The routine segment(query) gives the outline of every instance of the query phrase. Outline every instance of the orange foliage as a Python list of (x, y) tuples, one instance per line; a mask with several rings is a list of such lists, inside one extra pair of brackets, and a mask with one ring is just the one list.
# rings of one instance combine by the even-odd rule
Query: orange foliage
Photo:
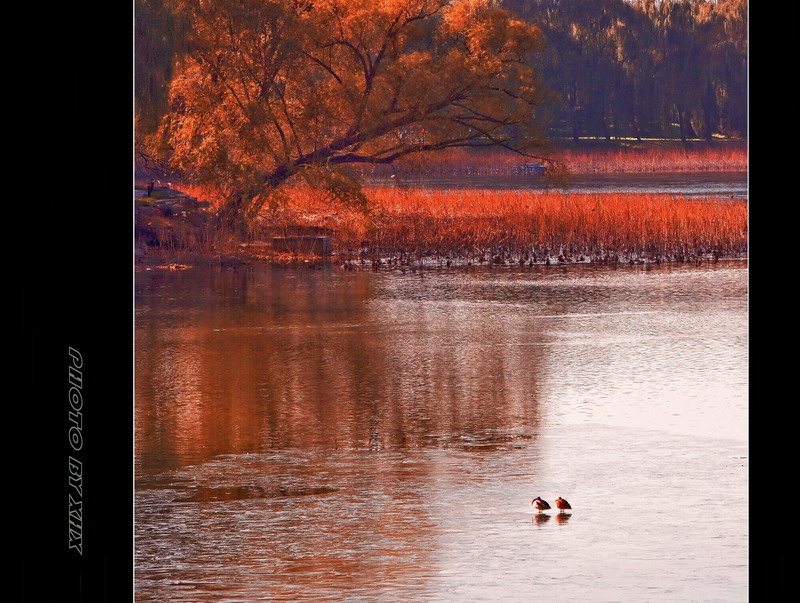
[(182, 17), (192, 24), (187, 56), (179, 63), (170, 90), (171, 109), (157, 134), (145, 147), (188, 180), (216, 187), (224, 198), (224, 209), (231, 218), (254, 219), (272, 194), (292, 176), (309, 167), (328, 168), (343, 164), (387, 162), (407, 155), (469, 144), (488, 146), (499, 144), (526, 152), (539, 148), (542, 134), (530, 118), (532, 109), (544, 102), (539, 77), (526, 58), (543, 46), (538, 28), (518, 20), (491, 0), (384, 0), (380, 2), (333, 0), (306, 2), (295, 0), (219, 0), (208, 3), (195, 0), (173, 0)]

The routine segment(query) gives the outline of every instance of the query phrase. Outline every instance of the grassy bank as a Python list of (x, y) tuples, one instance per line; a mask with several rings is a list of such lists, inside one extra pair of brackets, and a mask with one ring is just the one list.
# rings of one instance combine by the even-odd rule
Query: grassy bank
[(583, 147), (563, 148), (558, 155), (568, 172), (578, 174), (668, 172), (743, 172), (747, 170), (747, 149), (741, 144), (717, 145), (699, 144), (694, 147), (674, 144), (648, 145), (633, 145), (595, 149)]
[(157, 225), (145, 247), (151, 257), (191, 258), (192, 262), (238, 256), (245, 260), (292, 261), (293, 257), (272, 252), (263, 242), (277, 236), (304, 234), (328, 234), (332, 236), (334, 258), (340, 261), (364, 260), (409, 263), (432, 260), (466, 263), (554, 263), (591, 262), (604, 263), (714, 260), (723, 257), (740, 257), (747, 252), (747, 206), (746, 201), (708, 198), (699, 199), (657, 194), (575, 194), (495, 190), (445, 190), (372, 187), (365, 189), (371, 205), (367, 213), (336, 204), (314, 187), (299, 185), (288, 191), (287, 203), (267, 216), (257, 225), (247, 245), (214, 229), (213, 220), (200, 221), (190, 215), (150, 216)]
[[(171, 185), (200, 204), (154, 199), (137, 202), (136, 232), (137, 259), (196, 263), (206, 261), (294, 261), (298, 258), (276, 253), (261, 243), (279, 235), (331, 234), (335, 260), (365, 259), (408, 262), (431, 258), (477, 263), (624, 262), (697, 261), (701, 258), (740, 257), (747, 252), (747, 202), (727, 199), (694, 199), (662, 194), (589, 194), (496, 190), (444, 190), (374, 186), (364, 189), (370, 203), (367, 213), (333, 200), (322, 190), (301, 180), (285, 190), (285, 203), (263, 215), (247, 242), (219, 229), (213, 215), (217, 200), (208, 190), (193, 186)], [(698, 142), (686, 145), (673, 141), (594, 141), (562, 142), (554, 154), (569, 173), (704, 172), (739, 172), (747, 170), (746, 144), (736, 141)], [(388, 166), (367, 169), (369, 173), (434, 176), (464, 173), (505, 174), (530, 161), (508, 152), (453, 149), (432, 156), (413, 158)]]
[(333, 233), (335, 250), (343, 257), (419, 258), (435, 256), (468, 261), (522, 262), (575, 261), (613, 262), (626, 261), (666, 261), (741, 255), (747, 249), (747, 206), (745, 202), (726, 199), (690, 199), (668, 195), (638, 194), (574, 194), (487, 190), (450, 190), (371, 188), (366, 191), (373, 208), (367, 215), (332, 207), (313, 190), (299, 187), (292, 192), (289, 204), (264, 227), (263, 234), (277, 234), (298, 225)]

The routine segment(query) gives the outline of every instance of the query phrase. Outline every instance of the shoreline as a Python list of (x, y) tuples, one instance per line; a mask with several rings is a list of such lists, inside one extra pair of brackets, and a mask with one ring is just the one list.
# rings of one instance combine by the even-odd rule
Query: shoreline
[(360, 257), (333, 255), (325, 256), (306, 254), (265, 254), (243, 250), (210, 256), (189, 252), (168, 252), (160, 251), (147, 255), (134, 263), (134, 271), (169, 270), (180, 270), (215, 267), (232, 270), (249, 267), (264, 266), (294, 269), (316, 269), (330, 268), (354, 271), (398, 271), (402, 273), (425, 270), (481, 268), (491, 270), (535, 268), (604, 267), (644, 267), (650, 269), (654, 267), (700, 266), (749, 263), (748, 253), (715, 256), (713, 253), (667, 259), (631, 258), (617, 258), (609, 260), (550, 258), (523, 261), (509, 257), (461, 257), (432, 254), (417, 256), (395, 256), (375, 257), (364, 254)]
[[(583, 214), (574, 222), (527, 226), (542, 216), (511, 212), (500, 216), (443, 217), (420, 212), (374, 217), (365, 232), (363, 223), (370, 220), (358, 214), (350, 215), (340, 228), (291, 219), (287, 223), (267, 225), (249, 240), (242, 241), (213, 228), (213, 213), (205, 212), (199, 215), (184, 211), (167, 216), (155, 215), (137, 228), (134, 244), (134, 264), (149, 267), (168, 264), (233, 266), (247, 264), (295, 265), (328, 263), (342, 266), (367, 265), (379, 270), (383, 266), (477, 265), (502, 266), (570, 265), (577, 264), (628, 265), (715, 262), (728, 259), (746, 259), (748, 254), (746, 216), (712, 213), (710, 218), (666, 237), (660, 230), (669, 229), (684, 216), (670, 216), (669, 224), (646, 222), (647, 212), (642, 212), (643, 225), (617, 225), (615, 214), (600, 217), (600, 222), (582, 229)], [(326, 241), (326, 251), (307, 245), (321, 237)], [(302, 241), (298, 245), (286, 250), (286, 235), (291, 239)], [(738, 220), (745, 220), (743, 227), (736, 226)]]
[[(592, 264), (629, 265), (712, 262), (747, 259), (747, 200), (711, 196), (690, 198), (668, 193), (582, 193), (468, 189), (443, 189), (392, 184), (370, 184), (363, 187), (371, 203), (367, 212), (327, 197), (325, 191), (301, 182), (287, 188), (286, 203), (261, 219), (246, 237), (237, 237), (216, 227), (214, 198), (204, 188), (162, 181), (146, 195), (147, 184), (134, 182), (135, 228), (134, 266), (149, 268), (158, 266), (271, 264), (280, 266), (329, 264), (348, 268), (366, 266), (371, 269), (401, 266), (532, 266)], [(329, 257), (271, 249), (270, 240), (288, 236), (330, 236)], [(458, 159), (476, 159), (470, 152), (446, 156), (430, 167), (434, 172), (472, 165), (470, 161), (459, 163)], [(608, 150), (617, 160), (595, 162), (610, 175), (620, 175), (619, 145)], [(659, 164), (661, 173), (691, 173), (667, 162)], [(491, 158), (500, 155), (484, 153), (484, 171), (492, 168)], [(416, 169), (413, 173), (422, 178), (431, 175), (426, 169)], [(742, 159), (742, 145), (733, 143), (737, 158)], [(746, 168), (721, 170), (730, 174), (746, 172)], [(601, 151), (592, 153), (595, 160), (607, 155)], [(637, 149), (635, 155), (654, 151)], [(697, 151), (686, 151), (686, 156), (695, 156)], [(393, 166), (403, 171), (413, 166)]]

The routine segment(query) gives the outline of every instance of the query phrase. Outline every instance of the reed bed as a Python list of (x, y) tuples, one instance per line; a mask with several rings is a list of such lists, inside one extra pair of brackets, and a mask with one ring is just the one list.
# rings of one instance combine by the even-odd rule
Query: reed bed
[[(748, 170), (747, 147), (742, 143), (697, 144), (688, 146), (671, 142), (662, 143), (617, 145), (609, 147), (587, 148), (565, 148), (542, 153), (558, 162), (558, 175), (573, 174), (672, 172), (740, 172)], [(452, 175), (495, 175), (512, 173), (525, 164), (544, 162), (525, 158), (512, 152), (495, 150), (472, 150), (462, 149), (446, 149), (432, 156), (411, 156), (388, 166), (376, 166), (362, 170), (363, 175), (384, 176), (393, 174), (406, 177), (421, 176), (430, 177)]]
[(300, 227), (333, 234), (335, 251), (339, 256), (410, 261), (437, 258), (457, 261), (502, 263), (695, 261), (742, 255), (747, 251), (747, 205), (745, 201), (711, 198), (690, 198), (661, 194), (582, 194), (496, 190), (444, 190), (413, 188), (370, 187), (365, 190), (371, 203), (371, 211), (364, 213), (335, 205), (311, 188), (299, 186), (290, 191), (288, 204), (264, 222), (264, 230), (276, 234)]
[(707, 146), (689, 150), (683, 147), (668, 146), (663, 148), (629, 148), (607, 149), (601, 151), (581, 149), (560, 151), (559, 158), (568, 172), (576, 174), (601, 173), (687, 172), (739, 172), (747, 170), (747, 150), (742, 146)]

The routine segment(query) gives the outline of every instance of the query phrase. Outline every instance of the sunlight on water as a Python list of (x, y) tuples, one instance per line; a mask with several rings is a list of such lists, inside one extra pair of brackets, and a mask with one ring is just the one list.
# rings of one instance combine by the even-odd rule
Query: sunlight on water
[[(200, 269), (137, 274), (136, 359), (136, 601), (529, 601), (536, 597), (562, 601), (746, 601), (747, 549), (747, 417), (747, 266), (739, 261), (701, 267), (599, 267), (427, 270), (424, 275), (259, 268), (235, 272)], [(560, 495), (571, 501), (573, 513), (559, 514), (553, 501)], [(540, 516), (530, 504), (537, 495), (554, 507)]]

